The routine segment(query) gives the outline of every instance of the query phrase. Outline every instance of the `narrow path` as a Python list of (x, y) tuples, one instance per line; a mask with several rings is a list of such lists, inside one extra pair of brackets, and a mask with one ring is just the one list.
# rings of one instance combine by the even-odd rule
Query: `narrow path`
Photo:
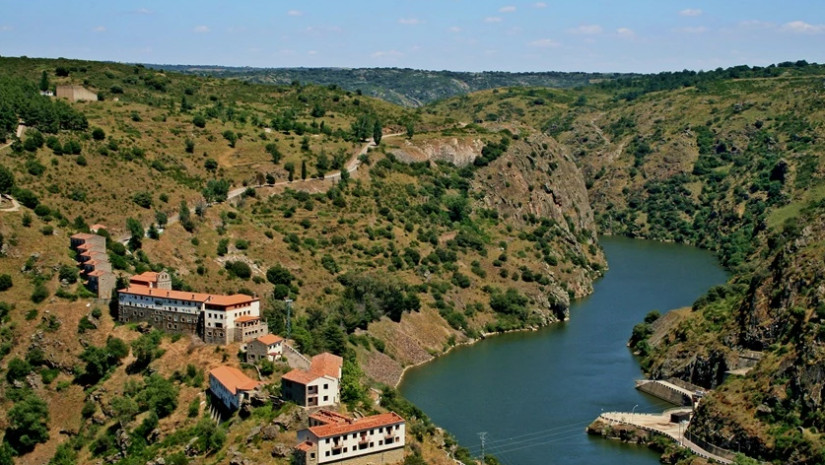
[(20, 204), (14, 198), (9, 195), (5, 194), (1, 194), (3, 199), (11, 202), (12, 206), (6, 208), (0, 209), (0, 212), (16, 212), (20, 210)]
[(601, 414), (599, 418), (611, 424), (615, 423), (628, 425), (667, 436), (675, 441), (681, 446), (689, 449), (697, 455), (724, 464), (732, 464), (732, 460), (714, 454), (700, 447), (686, 438), (685, 435), (689, 425), (689, 421), (682, 423), (675, 423), (670, 421), (670, 417), (672, 413), (683, 412), (692, 412), (692, 408), (689, 407), (685, 408), (678, 408), (666, 410), (660, 414), (650, 414), (619, 412), (606, 412)]
[[(341, 179), (341, 170), (326, 174), (323, 179), (317, 178), (313, 178), (299, 179), (291, 181), (282, 181), (271, 184), (261, 184), (253, 186), (248, 186), (240, 187), (230, 190), (227, 195), (227, 202), (231, 201), (240, 197), (249, 188), (255, 189), (281, 187), (286, 186), (298, 186), (305, 183), (320, 181), (336, 181)], [(369, 149), (377, 146), (374, 140), (370, 139), (356, 152), (352, 155), (345, 165), (346, 170), (349, 174), (356, 172), (361, 165), (361, 156), (367, 153)], [(168, 217), (167, 222), (167, 227), (178, 222), (179, 222), (179, 214), (173, 214)], [(125, 234), (117, 238), (118, 241), (125, 244), (129, 241), (130, 235)], [(397, 137), (404, 133), (393, 133), (382, 136), (382, 140)], [(270, 196), (276, 194), (272, 193)], [(207, 204), (207, 207), (211, 205)]]

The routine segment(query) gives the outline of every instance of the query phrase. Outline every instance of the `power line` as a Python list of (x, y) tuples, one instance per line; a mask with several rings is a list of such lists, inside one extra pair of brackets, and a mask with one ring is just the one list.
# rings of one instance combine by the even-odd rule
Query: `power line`
[[(499, 444), (506, 442), (522, 442), (534, 436), (541, 436), (545, 434), (559, 432), (567, 432), (563, 430), (571, 430), (574, 428), (579, 428), (585, 426), (591, 422), (590, 421), (582, 421), (561, 425), (557, 425), (553, 427), (524, 434), (484, 441), (488, 445), (493, 445), (506, 446), (506, 444)], [(477, 449), (480, 445), (478, 444), (466, 446), (471, 449)]]
[(481, 465), (485, 465), (485, 441), (487, 433), (485, 432), (478, 433), (481, 441)]

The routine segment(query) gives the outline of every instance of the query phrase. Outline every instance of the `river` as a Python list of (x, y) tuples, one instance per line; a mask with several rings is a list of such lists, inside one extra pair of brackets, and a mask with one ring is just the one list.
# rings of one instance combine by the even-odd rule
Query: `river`
[(449, 431), (477, 457), (481, 444), (478, 433), (486, 432), (486, 452), (495, 455), (504, 465), (585, 465), (658, 464), (658, 455), (644, 448), (588, 436), (584, 428), (603, 411), (657, 412), (672, 406), (634, 390), (634, 380), (642, 376), (638, 362), (625, 345), (634, 325), (653, 309), (661, 311), (687, 306), (712, 286), (726, 282), (727, 275), (710, 253), (686, 246), (620, 238), (602, 238), (602, 243), (611, 269), (594, 286), (594, 294), (572, 304), (569, 321), (534, 332), (512, 333), (493, 337), (474, 345), (460, 348), (429, 363), (408, 371), (400, 388), (403, 394), (421, 408), (439, 425)]

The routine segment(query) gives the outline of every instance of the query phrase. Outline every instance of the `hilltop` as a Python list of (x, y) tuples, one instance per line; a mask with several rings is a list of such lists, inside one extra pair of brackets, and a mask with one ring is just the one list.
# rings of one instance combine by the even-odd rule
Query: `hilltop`
[(517, 73), (493, 71), (481, 72), (466, 72), (423, 70), (400, 68), (261, 68), (170, 65), (146, 65), (155, 68), (160, 68), (191, 74), (237, 79), (247, 82), (264, 84), (287, 85), (293, 82), (309, 83), (327, 86), (333, 85), (349, 91), (358, 92), (406, 107), (420, 107), (435, 101), (488, 89), (516, 86), (566, 88), (577, 87), (603, 81), (638, 76), (632, 74), (568, 72), (523, 72)]

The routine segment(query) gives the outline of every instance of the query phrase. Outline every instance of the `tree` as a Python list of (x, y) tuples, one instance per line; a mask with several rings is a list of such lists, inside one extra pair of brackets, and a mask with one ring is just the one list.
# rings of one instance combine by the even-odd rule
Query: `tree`
[(225, 139), (229, 142), (229, 146), (234, 148), (238, 137), (236, 133), (230, 130), (225, 130), (222, 134)]
[(224, 429), (208, 418), (202, 418), (195, 428), (195, 432), (197, 439), (196, 445), (199, 451), (208, 456), (222, 447), (226, 440), (226, 435)]
[(188, 153), (194, 153), (195, 146), (195, 142), (191, 139), (187, 138), (185, 141), (185, 151)]
[(105, 139), (105, 132), (103, 129), (99, 128), (95, 128), (92, 132), (92, 137), (94, 140), (101, 141)]
[(408, 139), (412, 139), (414, 135), (415, 131), (415, 127), (413, 122), (409, 120), (406, 124), (406, 136)]
[(284, 164), (284, 168), (288, 173), (288, 182), (292, 182), (294, 178), (295, 167), (293, 162), (288, 162)]
[(215, 159), (209, 158), (204, 162), (204, 166), (206, 170), (213, 173), (217, 170), (218, 166), (218, 162)]
[(196, 115), (193, 119), (192, 121), (195, 126), (199, 128), (204, 128), (206, 124), (206, 122), (205, 118), (201, 115)]
[(195, 230), (195, 225), (191, 217), (191, 213), (189, 208), (184, 199), (180, 202), (179, 213), (179, 221), (186, 231), (191, 232)]
[(155, 214), (155, 218), (158, 225), (161, 228), (165, 227), (168, 221), (168, 216), (165, 212), (158, 210), (156, 210)]
[(78, 269), (74, 266), (64, 264), (60, 266), (58, 273), (59, 281), (65, 281), (71, 284), (77, 282), (79, 274), (78, 273)]
[(151, 374), (145, 381), (145, 386), (139, 393), (137, 397), (137, 401), (142, 410), (149, 410), (156, 413), (159, 418), (164, 418), (173, 412), (177, 408), (178, 396), (178, 390), (171, 381), (158, 374)]
[(142, 241), (143, 236), (144, 238), (144, 231), (143, 227), (139, 221), (131, 217), (129, 217), (126, 222), (127, 228), (130, 232), (131, 236), (129, 240), (129, 245), (132, 250), (135, 250), (141, 247)]
[(380, 144), (383, 135), (382, 130), (382, 125), (380, 121), (381, 120), (376, 119), (374, 123), (373, 130), (373, 138), (374, 142), (376, 145)]
[(146, 191), (141, 191), (134, 194), (132, 199), (134, 203), (143, 208), (148, 209), (152, 207), (153, 200), (152, 199), (152, 194)]
[(48, 91), (50, 86), (48, 75), (47, 71), (43, 70), (45, 71), (42, 71), (41, 78), (39, 84), (39, 89), (42, 91)]
[(206, 201), (211, 203), (218, 202), (222, 202), (227, 200), (230, 185), (228, 181), (224, 179), (216, 180), (213, 179), (208, 181), (206, 186), (202, 192)]
[(267, 280), (274, 285), (282, 285), (289, 286), (294, 278), (291, 272), (280, 264), (276, 264), (268, 269), (266, 273)]
[(19, 455), (29, 452), (39, 443), (45, 443), (49, 438), (48, 422), (49, 418), (48, 404), (33, 393), (28, 393), (23, 399), (15, 403), (8, 412), (7, 419), (9, 426), (6, 431), (5, 439), (14, 451)]
[(2, 165), (0, 165), (0, 193), (6, 194), (7, 193), (11, 193), (15, 185), (15, 181), (13, 173), (9, 169)]
[(307, 177), (307, 169), (306, 160), (302, 160), (301, 169), (301, 176), (302, 180), (305, 180)]
[(282, 154), (275, 143), (266, 144), (265, 151), (271, 155), (273, 164), (278, 164), (282, 158)]
[(31, 372), (32, 368), (30, 364), (25, 360), (15, 357), (8, 362), (6, 377), (9, 383), (13, 383), (16, 381), (23, 380)]

